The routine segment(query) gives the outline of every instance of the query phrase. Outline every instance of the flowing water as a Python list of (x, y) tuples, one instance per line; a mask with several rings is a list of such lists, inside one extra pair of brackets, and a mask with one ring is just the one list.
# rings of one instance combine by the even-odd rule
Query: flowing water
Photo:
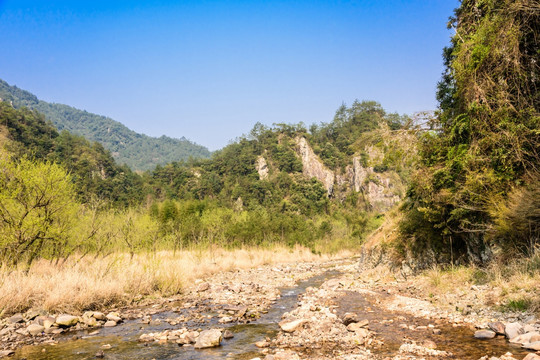
[[(217, 317), (213, 316), (211, 320), (203, 325), (192, 321), (188, 321), (173, 327), (163, 320), (159, 325), (154, 324), (156, 319), (175, 318), (182, 314), (171, 312), (164, 312), (152, 316), (153, 322), (147, 325), (135, 320), (126, 322), (113, 328), (101, 328), (99, 334), (92, 336), (87, 335), (93, 330), (81, 332), (77, 334), (80, 338), (76, 340), (69, 340), (75, 333), (58, 338), (59, 342), (55, 345), (47, 345), (25, 346), (18, 350), (12, 359), (44, 360), (63, 359), (96, 359), (95, 355), (100, 350), (102, 345), (108, 344), (112, 347), (104, 351), (107, 359), (129, 360), (142, 359), (227, 359), (250, 359), (260, 354), (254, 343), (269, 337), (273, 337), (279, 330), (278, 323), (281, 319), (282, 314), (293, 309), (296, 305), (298, 295), (304, 292), (306, 288), (312, 286), (317, 287), (328, 279), (336, 276), (337, 272), (329, 271), (323, 274), (298, 283), (295, 287), (281, 289), (281, 296), (271, 308), (257, 320), (247, 324), (227, 325), (218, 324)], [(154, 343), (141, 343), (137, 340), (144, 333), (159, 332), (169, 329), (176, 329), (186, 327), (191, 329), (228, 328), (234, 335), (234, 339), (224, 339), (219, 347), (207, 349), (195, 349), (191, 346), (179, 346), (175, 343), (160, 344)], [(208, 305), (205, 310), (207, 315), (215, 315), (218, 309)]]

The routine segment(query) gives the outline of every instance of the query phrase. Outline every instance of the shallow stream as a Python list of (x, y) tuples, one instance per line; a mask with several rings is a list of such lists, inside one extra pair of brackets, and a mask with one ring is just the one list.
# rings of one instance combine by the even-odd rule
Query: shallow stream
[[(270, 309), (257, 320), (247, 324), (227, 325), (219, 324), (216, 316), (203, 325), (190, 321), (173, 326), (163, 320), (169, 318), (177, 318), (181, 313), (168, 311), (152, 315), (153, 322), (149, 324), (143, 324), (138, 320), (131, 320), (112, 328), (101, 328), (99, 334), (92, 336), (87, 335), (93, 330), (69, 333), (58, 338), (58, 344), (26, 346), (18, 349), (12, 359), (44, 360), (63, 359), (81, 360), (86, 359), (96, 359), (96, 353), (101, 350), (102, 345), (110, 344), (111, 348), (104, 350), (105, 359), (125, 360), (146, 359), (187, 359), (191, 360), (204, 359), (250, 359), (260, 354), (254, 343), (268, 337), (273, 337), (279, 330), (278, 323), (281, 319), (282, 314), (291, 310), (296, 306), (298, 295), (304, 292), (307, 287), (319, 287), (324, 281), (336, 276), (336, 272), (330, 271), (300, 282), (294, 287), (281, 289), (281, 296)], [(179, 346), (175, 343), (160, 344), (156, 343), (141, 343), (137, 340), (144, 333), (160, 332), (169, 329), (177, 329), (184, 327), (194, 329), (227, 328), (234, 334), (234, 338), (222, 341), (221, 347), (197, 350), (190, 346)], [(215, 315), (218, 309), (213, 309), (210, 305), (207, 309), (207, 315)], [(78, 335), (80, 339), (70, 340), (74, 335)], [(159, 325), (155, 324), (156, 319), (162, 320)]]

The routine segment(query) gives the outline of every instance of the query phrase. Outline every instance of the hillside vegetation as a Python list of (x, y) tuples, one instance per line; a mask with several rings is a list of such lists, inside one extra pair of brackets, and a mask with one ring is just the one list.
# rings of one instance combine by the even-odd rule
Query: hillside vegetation
[(456, 32), (449, 47), (444, 50), (446, 69), (438, 88), (439, 113), (432, 123), (432, 129), (421, 138), (419, 169), (413, 178), (403, 207), (405, 216), (401, 224), (402, 235), (399, 239), (398, 249), (404, 257), (408, 254), (423, 259), (423, 263), (467, 263), (486, 264), (496, 255), (504, 258), (534, 254), (539, 244), (540, 232), (540, 43), (540, 8), (537, 2), (524, 0), (463, 0), (449, 24)]
[[(4, 135), (3, 175), (0, 220), (3, 224), (3, 262), (29, 264), (39, 258), (66, 258), (75, 253), (105, 255), (116, 251), (137, 252), (164, 249), (178, 249), (201, 244), (228, 247), (281, 244), (289, 246), (302, 245), (317, 251), (334, 251), (360, 245), (367, 234), (381, 222), (384, 212), (404, 196), (406, 180), (414, 163), (415, 131), (405, 129), (408, 118), (385, 113), (378, 103), (357, 101), (349, 108), (342, 108), (331, 123), (307, 129), (302, 125), (278, 124), (271, 128), (257, 124), (251, 132), (213, 155), (211, 159), (171, 163), (140, 175), (118, 165), (102, 146), (65, 131), (58, 133), (39, 113), (26, 109), (16, 109), (6, 102), (0, 102), (0, 117)], [(399, 160), (405, 152), (410, 159), (408, 164)], [(340, 145), (332, 149), (334, 138), (340, 139)]]
[(0, 79), (0, 98), (11, 103), (16, 108), (26, 107), (41, 112), (59, 131), (66, 130), (73, 134), (82, 136), (91, 141), (97, 141), (110, 151), (118, 164), (127, 164), (132, 170), (146, 170), (153, 169), (158, 163), (162, 165), (174, 161), (188, 160), (190, 158), (208, 158), (210, 154), (209, 150), (184, 138), (176, 139), (165, 136), (156, 138), (134, 132), (122, 124), (110, 118), (94, 114), (61, 104), (47, 102), (40, 100), (34, 95), (9, 84)]

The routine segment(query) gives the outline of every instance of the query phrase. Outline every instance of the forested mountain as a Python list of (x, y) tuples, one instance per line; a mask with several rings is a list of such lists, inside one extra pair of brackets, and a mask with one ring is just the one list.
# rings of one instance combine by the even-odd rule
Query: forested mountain
[(70, 175), (80, 202), (88, 202), (93, 198), (108, 202), (116, 206), (123, 206), (139, 204), (142, 198), (142, 182), (141, 177), (133, 172), (129, 167), (117, 165), (110, 152), (104, 149), (102, 145), (96, 142), (91, 143), (83, 137), (72, 134), (65, 130), (59, 133), (50, 123), (46, 122), (45, 117), (41, 114), (28, 108), (16, 109), (6, 102), (0, 102), (0, 143), (15, 160), (24, 158), (36, 162), (52, 162), (60, 164)]
[(211, 155), (207, 148), (182, 138), (176, 139), (165, 136), (156, 138), (134, 132), (122, 124), (110, 118), (94, 114), (62, 104), (50, 103), (40, 100), (34, 95), (0, 80), (0, 99), (10, 102), (16, 108), (26, 107), (36, 110), (45, 115), (59, 131), (66, 130), (73, 134), (80, 135), (91, 141), (97, 141), (110, 151), (119, 164), (126, 164), (134, 170), (144, 170), (153, 169), (158, 163), (162, 165), (174, 161), (186, 160), (191, 157), (196, 158), (207, 158)]

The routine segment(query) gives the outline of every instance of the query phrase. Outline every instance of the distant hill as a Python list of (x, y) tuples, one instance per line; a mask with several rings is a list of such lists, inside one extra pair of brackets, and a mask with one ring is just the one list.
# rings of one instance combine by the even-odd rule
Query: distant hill
[(6, 82), (0, 79), (0, 98), (6, 101), (10, 101), (15, 108), (27, 107), (43, 113), (59, 131), (66, 130), (74, 134), (81, 135), (91, 141), (97, 141), (110, 151), (117, 162), (121, 164), (127, 164), (132, 170), (147, 170), (152, 169), (157, 165), (162, 165), (174, 161), (186, 160), (190, 158), (207, 158), (211, 155), (209, 150), (184, 138), (178, 139), (162, 136), (157, 138), (137, 133), (111, 118), (91, 113), (62, 104), (50, 103), (40, 100), (36, 96), (29, 92), (10, 85)]

